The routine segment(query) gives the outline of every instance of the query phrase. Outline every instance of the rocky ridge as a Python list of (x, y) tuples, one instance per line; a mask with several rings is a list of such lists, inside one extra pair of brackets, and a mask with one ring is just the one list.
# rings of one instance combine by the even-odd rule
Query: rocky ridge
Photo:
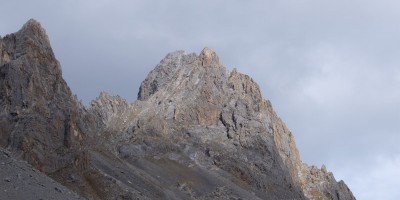
[(118, 96), (111, 96), (104, 92), (95, 100), (91, 102), (88, 109), (84, 108), (71, 93), (61, 74), (61, 68), (54, 56), (44, 30), (35, 20), (29, 20), (20, 31), (0, 39), (1, 58), (0, 63), (0, 113), (0, 138), (3, 146), (68, 187), (89, 199), (301, 199), (355, 199), (343, 181), (337, 182), (325, 168), (310, 167), (302, 163), (292, 134), (273, 110), (270, 102), (262, 97), (259, 87), (249, 76), (242, 74), (235, 69), (230, 71), (223, 66), (215, 52), (206, 47), (199, 55), (179, 51), (168, 54), (149, 74), (141, 84), (137, 101), (130, 103)]

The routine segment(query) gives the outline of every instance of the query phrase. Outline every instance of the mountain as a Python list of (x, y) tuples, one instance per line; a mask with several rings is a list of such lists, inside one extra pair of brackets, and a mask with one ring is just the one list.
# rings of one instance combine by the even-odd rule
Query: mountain
[(264, 99), (257, 84), (249, 76), (242, 74), (235, 69), (231, 71), (223, 66), (215, 52), (206, 47), (199, 55), (178, 51), (168, 54), (149, 74), (141, 84), (137, 101), (130, 103), (118, 96), (111, 96), (103, 92), (85, 108), (72, 93), (62, 77), (61, 68), (52, 51), (45, 31), (36, 20), (29, 20), (20, 31), (0, 39), (0, 132), (1, 146), (12, 152), (13, 156), (25, 160), (33, 166), (72, 190), (89, 199), (335, 199), (356, 199), (343, 181), (337, 182), (332, 174), (323, 167), (308, 166), (301, 161), (293, 135), (274, 111), (270, 102)]

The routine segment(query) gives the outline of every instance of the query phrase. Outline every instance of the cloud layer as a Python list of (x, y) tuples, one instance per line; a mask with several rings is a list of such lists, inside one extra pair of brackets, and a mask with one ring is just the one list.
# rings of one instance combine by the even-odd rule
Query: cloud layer
[(400, 182), (394, 177), (399, 177), (400, 153), (397, 142), (400, 138), (400, 52), (399, 1), (363, 1), (359, 0), (343, 1), (288, 0), (274, 1), (270, 0), (230, 1), (217, 0), (189, 1), (178, 0), (166, 1), (147, 0), (143, 1), (70, 0), (61, 2), (48, 0), (32, 1), (0, 1), (1, 12), (0, 35), (16, 31), (30, 18), (37, 18), (47, 30), (55, 52), (62, 65), (64, 76), (74, 92), (87, 103), (103, 90), (118, 94), (132, 101), (136, 98), (139, 85), (149, 71), (169, 52), (181, 49), (191, 52), (199, 52), (205, 45), (215, 50), (228, 68), (236, 67), (241, 71), (253, 77), (260, 85), (266, 98), (271, 100), (277, 112), (287, 124), (294, 134), (303, 159), (309, 163), (319, 165), (325, 163), (338, 179), (344, 179), (359, 199), (400, 199)]

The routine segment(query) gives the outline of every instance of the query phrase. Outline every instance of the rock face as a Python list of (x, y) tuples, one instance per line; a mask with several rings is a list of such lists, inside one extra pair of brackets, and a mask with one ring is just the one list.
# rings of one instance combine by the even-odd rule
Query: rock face
[(327, 171), (324, 165), (320, 169), (314, 166), (308, 166), (304, 163), (301, 167), (300, 176), (300, 182), (304, 191), (305, 195), (310, 199), (315, 199), (319, 200), (328, 199), (336, 200), (345, 199), (355, 199), (350, 190), (347, 186), (343, 181), (336, 182), (335, 178), (331, 172), (327, 172)]
[(45, 31), (36, 20), (30, 20), (17, 32), (0, 39), (0, 142), (0, 146), (9, 149), (37, 168), (47, 173), (51, 173), (68, 166), (79, 168), (84, 168), (87, 164), (87, 157), (84, 142), (85, 138), (83, 121), (79, 120), (81, 112), (80, 105), (73, 96), (62, 76), (60, 65), (55, 58)]
[(72, 95), (61, 75), (60, 66), (54, 56), (45, 32), (36, 21), (30, 20), (20, 31), (0, 39), (1, 58), (0, 63), (0, 136), (1, 146), (5, 147), (68, 187), (89, 199), (298, 199), (355, 199), (343, 181), (337, 182), (325, 168), (309, 167), (301, 161), (293, 135), (274, 111), (270, 102), (262, 97), (259, 87), (249, 76), (239, 73), (236, 69), (229, 71), (221, 63), (215, 52), (206, 47), (199, 55), (179, 51), (168, 54), (149, 74), (141, 84), (137, 101), (130, 103), (118, 96), (112, 96), (104, 92), (92, 102), (87, 111)]

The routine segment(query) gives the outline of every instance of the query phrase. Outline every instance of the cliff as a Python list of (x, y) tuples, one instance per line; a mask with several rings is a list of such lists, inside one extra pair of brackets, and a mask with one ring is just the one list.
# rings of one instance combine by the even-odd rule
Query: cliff
[(0, 145), (9, 149), (41, 171), (51, 173), (65, 167), (84, 168), (87, 164), (87, 156), (85, 152), (85, 129), (80, 116), (82, 111), (81, 107), (63, 79), (60, 64), (56, 59), (45, 31), (36, 20), (30, 20), (17, 32), (0, 39), (0, 131)]

